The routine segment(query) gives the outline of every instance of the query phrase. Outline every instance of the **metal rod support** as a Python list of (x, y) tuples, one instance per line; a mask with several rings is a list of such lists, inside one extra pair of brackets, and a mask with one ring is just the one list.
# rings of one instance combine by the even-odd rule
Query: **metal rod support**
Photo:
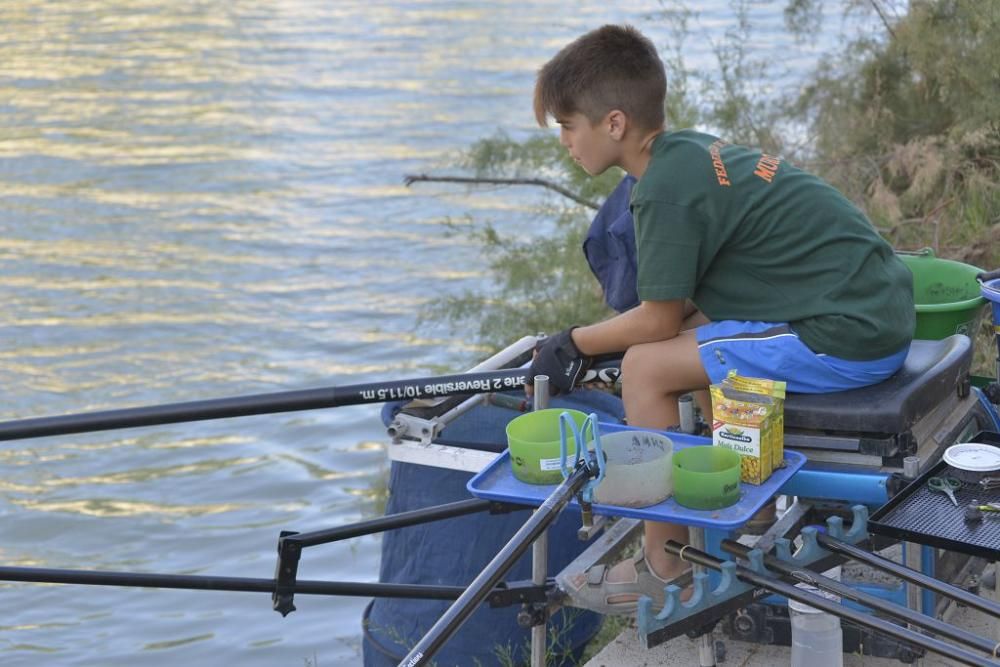
[(419, 641), (400, 663), (400, 667), (413, 667), (428, 663), (445, 642), (458, 630), (504, 575), (527, 550), (533, 541), (557, 518), (558, 514), (591, 477), (592, 473), (588, 466), (582, 465), (557, 487), (525, 524), (515, 534), (487, 566), (474, 580), (463, 594)]
[(489, 510), (496, 504), (492, 501), (480, 499), (469, 499), (437, 506), (388, 515), (375, 519), (329, 529), (291, 534), (283, 539), (292, 539), (303, 547), (308, 547), (414, 525), (481, 512)]
[[(770, 576), (760, 574), (750, 569), (737, 564), (735, 574), (738, 579), (847, 620), (860, 626), (868, 628), (973, 667), (999, 667), (1000, 663), (975, 654), (967, 650), (902, 627), (885, 620), (845, 606), (821, 596), (810, 593)], [(703, 565), (721, 572), (723, 560), (673, 540), (667, 540), (665, 547), (666, 551), (689, 562)]]
[[(547, 578), (547, 571), (549, 547), (547, 530), (544, 530), (532, 544), (532, 583), (538, 586), (545, 585)], [(547, 618), (548, 610), (546, 609), (541, 623), (533, 626), (531, 630), (531, 667), (545, 667), (545, 661), (547, 650)]]
[(546, 375), (536, 375), (533, 379), (533, 411), (539, 411), (549, 407), (550, 378)]
[(681, 432), (690, 434), (694, 434), (696, 430), (696, 425), (694, 409), (694, 401), (691, 394), (684, 394), (678, 400), (678, 406)]
[[(699, 667), (715, 667), (716, 663), (714, 647), (714, 643), (711, 632), (700, 635), (697, 640), (698, 644)], [(690, 544), (693, 548), (701, 550), (705, 549), (705, 528), (694, 526), (689, 526), (688, 531)], [(705, 571), (705, 567), (700, 564), (695, 564), (692, 569), (692, 574), (696, 574)]]
[(892, 574), (909, 582), (914, 583), (956, 600), (964, 604), (979, 610), (995, 618), (1000, 618), (1000, 605), (934, 578), (864, 550), (822, 533), (816, 533), (819, 544), (831, 551), (868, 564)]
[[(548, 531), (544, 530), (532, 544), (532, 582), (536, 585), (544, 584), (548, 574), (547, 570), (548, 558)], [(542, 623), (532, 626), (530, 647), (531, 653), (530, 667), (545, 667), (545, 660), (547, 645), (547, 618)], [(533, 410), (538, 411), (548, 408), (550, 396), (549, 382), (550, 378), (546, 375), (537, 375), (532, 378), (533, 388)], [(547, 608), (544, 613), (547, 614)]]

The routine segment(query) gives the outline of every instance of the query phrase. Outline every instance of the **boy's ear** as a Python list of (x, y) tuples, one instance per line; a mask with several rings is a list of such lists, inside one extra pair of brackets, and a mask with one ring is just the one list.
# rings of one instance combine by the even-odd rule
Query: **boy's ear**
[(628, 118), (624, 112), (618, 109), (614, 109), (608, 113), (605, 119), (605, 123), (610, 137), (616, 141), (620, 141), (624, 135), (627, 128)]

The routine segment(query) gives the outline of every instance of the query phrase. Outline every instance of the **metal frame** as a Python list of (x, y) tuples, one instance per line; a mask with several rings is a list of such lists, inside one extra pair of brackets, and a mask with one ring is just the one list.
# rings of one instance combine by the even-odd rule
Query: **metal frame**
[[(755, 549), (748, 552), (748, 565), (742, 565), (729, 561), (723, 561), (693, 547), (668, 540), (666, 547), (668, 552), (684, 560), (711, 568), (722, 572), (727, 589), (738, 585), (766, 589), (860, 625), (968, 665), (988, 667), (996, 667), (1000, 663), (959, 647), (900, 626), (886, 620), (847, 607), (821, 596), (806, 592), (773, 576), (765, 567), (762, 552)], [(778, 549), (778, 557), (791, 563), (796, 570), (801, 570), (806, 561), (810, 561), (817, 548), (814, 529), (811, 537), (806, 540), (808, 544), (795, 556), (782, 553), (781, 542)], [(856, 512), (856, 520), (847, 534), (837, 530), (835, 524), (827, 524), (842, 537), (847, 538), (864, 532), (864, 514)], [(806, 575), (803, 571), (802, 576), (815, 583), (823, 584), (826, 579), (813, 573)], [(994, 658), (1000, 650), (1000, 643), (991, 650)], [(697, 587), (694, 598), (699, 596)], [(711, 595), (719, 594), (718, 590)]]
[[(479, 512), (500, 513), (523, 510), (523, 506), (475, 499), (471, 499), (428, 508), (386, 516), (331, 529), (302, 533), (282, 531), (278, 544), (278, 557), (274, 579), (194, 575), (19, 567), (0, 567), (0, 580), (24, 582), (180, 589), (212, 591), (261, 592), (272, 593), (272, 607), (284, 616), (296, 609), (293, 602), (295, 594), (458, 600), (467, 589), (463, 586), (439, 586), (412, 584), (368, 583), (296, 580), (297, 566), (303, 548), (385, 531)], [(553, 583), (545, 581), (540, 584), (529, 582), (513, 582), (485, 591), (483, 598), (495, 607), (533, 603), (547, 603), (552, 595)]]

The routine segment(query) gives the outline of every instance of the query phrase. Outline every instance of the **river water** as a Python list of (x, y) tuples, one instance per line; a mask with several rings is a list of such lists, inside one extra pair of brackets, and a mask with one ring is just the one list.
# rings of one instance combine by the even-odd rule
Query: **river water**
[[(0, 230), (0, 419), (12, 419), (459, 372), (478, 357), (467, 337), (415, 319), (431, 296), (482, 285), (484, 260), (469, 235), (444, 233), (449, 220), (470, 216), (524, 234), (535, 224), (528, 212), (541, 194), (525, 190), (402, 184), (405, 173), (456, 173), (456, 156), (473, 141), (502, 129), (517, 138), (533, 130), (530, 95), (535, 69), (569, 39), (604, 22), (633, 22), (662, 43), (668, 32), (647, 16), (661, 7), (651, 1), (462, 0), (7, 0), (0, 4)], [(322, 529), (377, 516), (387, 461), (377, 405), (352, 407), (0, 443), (0, 565), (271, 577), (278, 531)], [(281, 619), (265, 595), (0, 583), (0, 662), (4, 665), (351, 665), (360, 662), (360, 618), (366, 599), (299, 596), (297, 612)], [(307, 550), (298, 574), (301, 579), (375, 581), (380, 541), (367, 537)], [(765, 48), (801, 69), (815, 48), (780, 39), (781, 7), (765, 3), (753, 14)], [(728, 2), (705, 2), (689, 54), (692, 66), (712, 67), (710, 39), (734, 23)]]

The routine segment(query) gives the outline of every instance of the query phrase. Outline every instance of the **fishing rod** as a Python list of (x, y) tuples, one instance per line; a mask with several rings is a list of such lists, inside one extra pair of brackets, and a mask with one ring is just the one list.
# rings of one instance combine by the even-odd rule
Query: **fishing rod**
[[(155, 588), (212, 591), (270, 593), (274, 595), (280, 587), (276, 579), (206, 575), (187, 575), (100, 570), (84, 570), (3, 566), (0, 569), (0, 580), (35, 583), (148, 588)], [(294, 593), (313, 595), (406, 598), (448, 600), (456, 600), (466, 588), (458, 586), (407, 584), (342, 582), (308, 580), (296, 580)], [(499, 587), (495, 592), (499, 595), (507, 592)]]
[(137, 427), (326, 408), (404, 400), (429, 399), (463, 394), (507, 391), (522, 388), (527, 381), (528, 370), (520, 368), (415, 378), (392, 381), (239, 396), (139, 407), (0, 422), (0, 441), (4, 441)]
[(875, 554), (849, 544), (824, 533), (818, 532), (816, 536), (819, 544), (830, 551), (852, 559), (860, 561), (894, 575), (908, 582), (929, 589), (989, 615), (996, 619), (1000, 619), (1000, 605), (963, 589), (939, 580)]
[[(871, 609), (891, 615), (930, 632), (962, 643), (995, 656), (1000, 655), (1000, 643), (994, 640), (985, 638), (900, 605), (888, 601), (807, 569), (802, 568), (774, 556), (765, 554), (763, 562), (766, 567), (782, 574), (787, 581), (801, 582), (813, 585), (865, 606)], [(722, 540), (721, 550), (744, 559), (748, 558), (751, 547), (732, 540)]]
[[(514, 368), (405, 379), (401, 380), (248, 395), (74, 414), (14, 420), (0, 423), (0, 441), (4, 441), (178, 423), (386, 402), (402, 400), (433, 399), (466, 394), (487, 394), (522, 389), (528, 381), (529, 368)], [(620, 356), (608, 355), (597, 360), (605, 365), (589, 369), (578, 384), (596, 383), (613, 384), (619, 375)]]
[[(900, 626), (881, 618), (845, 606), (821, 596), (809, 593), (772, 576), (760, 573), (737, 563), (734, 574), (738, 579), (847, 620), (859, 626), (868, 628), (973, 667), (999, 667), (1000, 663), (973, 653), (967, 650)], [(664, 547), (667, 552), (685, 561), (721, 572), (724, 561), (688, 545), (669, 539)]]

